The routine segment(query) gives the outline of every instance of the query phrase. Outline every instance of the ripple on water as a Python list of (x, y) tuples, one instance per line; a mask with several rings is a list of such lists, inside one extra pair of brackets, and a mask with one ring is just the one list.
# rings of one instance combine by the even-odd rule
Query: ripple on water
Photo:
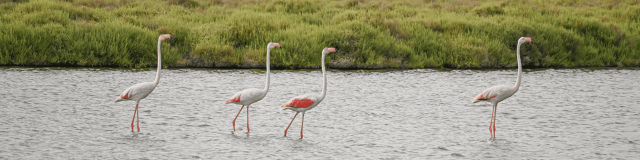
[(328, 70), (327, 96), (321, 105), (305, 113), (304, 138), (300, 140), (301, 116), (294, 120), (287, 136), (282, 136), (295, 112), (279, 110), (279, 106), (293, 97), (301, 94), (320, 93), (322, 79), (320, 70), (272, 70), (269, 94), (261, 101), (252, 105), (249, 119), (252, 133), (246, 134), (246, 114), (244, 110), (238, 117), (235, 135), (231, 122), (241, 106), (221, 104), (230, 96), (245, 88), (264, 88), (264, 70), (172, 69), (163, 70), (161, 82), (151, 95), (140, 102), (140, 133), (132, 133), (130, 123), (135, 106), (134, 101), (113, 103), (114, 98), (127, 87), (140, 82), (153, 81), (156, 68), (134, 69), (92, 68), (46, 68), (0, 67), (0, 86), (4, 89), (0, 94), (5, 99), (0, 99), (0, 143), (0, 157), (21, 157), (27, 159), (46, 159), (57, 157), (84, 159), (96, 157), (114, 159), (173, 159), (222, 157), (228, 159), (249, 158), (290, 159), (316, 158), (327, 159), (342, 159), (351, 158), (378, 159), (382, 158), (401, 159), (415, 158), (440, 159), (476, 157), (513, 159), (528, 158), (579, 159), (636, 158), (639, 154), (640, 99), (639, 69), (528, 69), (524, 71), (521, 89), (512, 97), (500, 103), (496, 120), (497, 139), (490, 141), (488, 129), (491, 107), (486, 103), (471, 104), (470, 99), (486, 88), (499, 84), (512, 85), (515, 81), (516, 70), (457, 70), (453, 69), (379, 70)]

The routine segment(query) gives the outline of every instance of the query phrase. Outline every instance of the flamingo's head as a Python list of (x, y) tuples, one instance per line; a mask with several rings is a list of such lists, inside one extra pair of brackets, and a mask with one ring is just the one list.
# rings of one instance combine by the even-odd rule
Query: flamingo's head
[(160, 36), (160, 40), (170, 39), (174, 39), (173, 38), (170, 34), (163, 34), (161, 35)]
[(327, 54), (331, 52), (336, 52), (335, 48), (327, 47), (325, 48), (324, 48), (322, 53), (325, 54)]
[(519, 40), (520, 43), (528, 42), (532, 42), (532, 39), (529, 37), (521, 37)]
[(281, 48), (280, 44), (278, 43), (270, 42), (268, 45), (268, 47), (269, 49), (274, 48), (276, 47)]

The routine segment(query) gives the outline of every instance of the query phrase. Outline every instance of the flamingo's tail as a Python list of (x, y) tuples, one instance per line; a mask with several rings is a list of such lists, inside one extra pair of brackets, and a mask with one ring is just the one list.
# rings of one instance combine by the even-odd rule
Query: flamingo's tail
[(475, 97), (474, 98), (472, 101), (472, 103), (476, 103), (483, 100), (487, 100), (483, 97), (483, 94), (482, 93), (480, 94)]
[(234, 103), (235, 102), (230, 99), (226, 101), (222, 104)]
[(119, 96), (115, 99), (115, 103), (116, 102), (127, 100), (130, 100), (131, 97), (132, 99), (133, 93), (131, 93), (132, 89), (133, 88), (135, 87), (135, 85), (133, 86), (128, 88)]
[(132, 97), (128, 95), (130, 94), (126, 94), (123, 96), (124, 95), (118, 96), (115, 100), (115, 102), (123, 101), (127, 100), (131, 100), (127, 98), (131, 98)]
[(295, 110), (293, 109), (298, 107), (295, 107), (295, 106), (290, 103), (292, 102), (288, 102), (286, 103), (279, 108), (282, 110), (287, 110), (285, 109)]
[(125, 100), (126, 99), (124, 99), (120, 96), (118, 96), (115, 100), (115, 102), (117, 102)]
[(238, 95), (236, 96), (235, 96), (231, 98), (230, 98), (224, 102), (224, 104), (231, 103), (235, 103), (240, 102), (240, 97), (242, 96)]

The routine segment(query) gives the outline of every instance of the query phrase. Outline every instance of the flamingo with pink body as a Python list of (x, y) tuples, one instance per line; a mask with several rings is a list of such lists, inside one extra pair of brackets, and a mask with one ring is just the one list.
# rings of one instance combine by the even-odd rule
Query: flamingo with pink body
[(325, 60), (325, 56), (331, 52), (335, 52), (335, 48), (324, 48), (322, 52), (322, 64), (323, 82), (323, 86), (322, 91), (320, 95), (309, 94), (295, 97), (287, 102), (283, 106), (279, 107), (283, 110), (287, 109), (291, 110), (296, 111), (296, 113), (293, 118), (289, 125), (284, 132), (284, 136), (287, 136), (287, 131), (292, 123), (296, 116), (301, 112), (303, 113), (302, 118), (301, 132), (300, 135), (301, 135), (300, 139), (304, 138), (303, 137), (303, 133), (304, 117), (305, 112), (315, 107), (325, 98), (326, 92), (326, 87), (327, 79), (326, 81)]
[(230, 98), (223, 103), (225, 104), (230, 103), (234, 104), (243, 105), (234, 119), (232, 123), (234, 128), (235, 133), (235, 122), (240, 113), (245, 105), (247, 108), (247, 132), (251, 131), (250, 130), (249, 125), (249, 107), (250, 105), (263, 99), (266, 95), (269, 89), (269, 85), (270, 79), (269, 80), (270, 66), (270, 49), (277, 47), (281, 48), (279, 43), (274, 43), (272, 42), (267, 45), (266, 66), (266, 83), (265, 88), (261, 90), (254, 88), (246, 89), (236, 93)]
[(133, 119), (131, 125), (132, 132), (134, 132), (134, 122), (137, 117), (137, 129), (140, 133), (138, 110), (138, 105), (140, 100), (146, 98), (155, 88), (158, 85), (160, 77), (160, 71), (162, 66), (161, 63), (161, 42), (166, 39), (174, 39), (170, 34), (164, 34), (159, 36), (157, 52), (158, 58), (157, 74), (154, 82), (147, 82), (139, 83), (126, 89), (120, 96), (115, 99), (115, 102), (130, 100), (136, 101), (136, 107), (134, 111)]
[(520, 47), (523, 43), (532, 41), (531, 37), (522, 37), (518, 40), (517, 49), (517, 54), (518, 70), (517, 79), (515, 85), (513, 86), (500, 85), (489, 88), (485, 90), (481, 93), (474, 97), (472, 101), (474, 103), (482, 101), (487, 101), (493, 104), (493, 108), (492, 115), (489, 130), (490, 130), (491, 138), (495, 138), (495, 120), (497, 108), (498, 103), (510, 97), (517, 92), (520, 86), (521, 82), (522, 69), (520, 57)]

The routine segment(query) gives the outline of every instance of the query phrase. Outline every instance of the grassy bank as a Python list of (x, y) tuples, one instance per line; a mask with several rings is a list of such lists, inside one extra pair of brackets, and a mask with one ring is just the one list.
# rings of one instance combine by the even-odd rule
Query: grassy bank
[(172, 34), (176, 39), (163, 43), (163, 63), (168, 67), (212, 67), (257, 68), (264, 67), (267, 42), (279, 42), (283, 48), (272, 50), (272, 65), (281, 68), (319, 68), (321, 49), (329, 46), (337, 48), (337, 53), (328, 55), (327, 64), (332, 68), (418, 68), (433, 67), (464, 68), (510, 68), (516, 66), (516, 40), (522, 36), (532, 37), (534, 43), (524, 43), (522, 50), (523, 64), (527, 67), (569, 67), (640, 66), (640, 2), (633, 0), (611, 0), (578, 2), (573, 0), (321, 0), (74, 0), (0, 0), (0, 65), (54, 65), (143, 67), (155, 65), (157, 36), (164, 33)]

